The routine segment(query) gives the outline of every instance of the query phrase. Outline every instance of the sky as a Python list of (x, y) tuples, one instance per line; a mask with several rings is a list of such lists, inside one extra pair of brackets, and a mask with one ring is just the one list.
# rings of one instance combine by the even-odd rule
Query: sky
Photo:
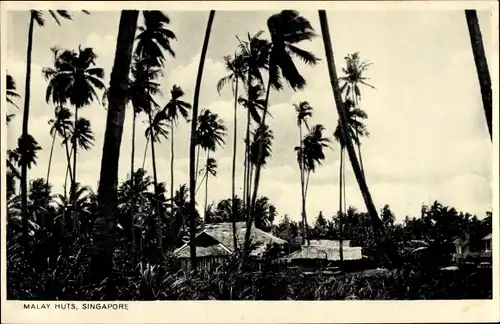
[[(482, 218), (492, 207), (492, 158), (493, 148), (488, 135), (465, 18), (462, 10), (434, 11), (344, 11), (327, 11), (337, 69), (345, 65), (344, 58), (349, 53), (359, 52), (362, 59), (373, 63), (366, 74), (376, 89), (362, 88), (361, 108), (368, 113), (366, 125), (370, 135), (362, 144), (363, 161), (368, 185), (378, 210), (388, 203), (400, 222), (406, 215), (419, 216), (421, 204), (431, 204), (435, 200)], [(299, 136), (293, 104), (307, 100), (314, 109), (310, 124), (324, 124), (331, 139), (338, 118), (330, 85), (317, 12), (300, 10), (310, 21), (320, 36), (299, 46), (313, 52), (322, 60), (316, 67), (309, 67), (297, 61), (297, 67), (307, 81), (306, 89), (297, 93), (288, 88), (281, 92), (272, 91), (270, 95), (270, 126), (274, 133), (273, 154), (262, 172), (260, 195), (268, 196), (280, 215), (288, 214), (294, 220), (300, 220), (300, 177), (294, 150)], [(45, 28), (35, 28), (32, 62), (31, 105), (29, 131), (44, 149), (39, 154), (38, 164), (29, 171), (30, 179), (46, 177), (51, 141), (48, 121), (53, 115), (54, 107), (45, 102), (46, 81), (42, 78), (41, 69), (52, 65), (51, 46), (76, 50), (78, 46), (94, 48), (98, 56), (97, 65), (105, 70), (105, 83), (109, 85), (109, 75), (113, 63), (120, 12), (116, 11), (105, 12), (75, 13), (73, 21), (62, 21), (60, 28), (47, 13)], [(234, 53), (238, 43), (235, 34), (242, 38), (267, 28), (266, 19), (277, 11), (217, 11), (210, 38), (200, 97), (200, 108), (207, 108), (219, 115), (228, 127), (226, 146), (214, 154), (219, 166), (217, 177), (209, 179), (208, 202), (231, 196), (232, 131), (233, 97), (229, 87), (218, 94), (215, 83), (227, 73), (223, 64), (223, 56)], [(173, 84), (181, 86), (185, 93), (185, 100), (192, 103), (196, 74), (208, 15), (208, 11), (166, 11), (171, 21), (170, 28), (178, 38), (171, 43), (176, 57), (168, 57), (160, 83), (165, 96), (156, 98), (161, 106), (167, 104)], [(329, 218), (338, 210), (339, 145), (332, 140), (324, 162), (311, 177), (307, 202), (308, 220), (312, 221), (320, 211)], [(95, 189), (99, 175), (107, 111), (96, 102), (80, 110), (79, 114), (90, 120), (96, 139), (93, 149), (78, 152), (78, 181)], [(16, 80), (19, 94), (23, 97), (26, 62), (26, 49), (29, 14), (26, 10), (7, 13), (7, 70)], [(188, 181), (189, 123), (181, 121), (175, 131), (175, 189)], [(118, 177), (123, 181), (130, 169), (132, 110), (127, 109), (124, 128)], [(62, 191), (66, 161), (63, 146), (56, 144), (50, 178), (54, 191)], [(163, 140), (156, 148), (159, 181), (170, 183), (170, 142)], [(346, 170), (346, 202), (362, 211), (366, 209), (349, 163)], [(244, 109), (239, 108), (238, 121), (237, 192), (241, 197), (243, 167)], [(479, 19), (487, 56), (493, 51), (490, 11), (478, 11)], [(8, 111), (16, 114), (7, 131), (7, 148), (14, 148), (21, 131), (22, 113), (9, 105)], [(145, 118), (141, 117), (137, 125), (136, 166), (141, 166), (146, 141), (143, 135), (146, 127)], [(145, 169), (152, 171), (152, 163), (148, 152)], [(204, 192), (200, 191), (198, 199), (203, 199)]]

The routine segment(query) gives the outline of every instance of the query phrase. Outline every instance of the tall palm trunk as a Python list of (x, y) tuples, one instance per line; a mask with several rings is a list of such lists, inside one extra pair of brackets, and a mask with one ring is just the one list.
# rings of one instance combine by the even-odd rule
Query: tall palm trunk
[(144, 155), (143, 158), (142, 168), (144, 171), (145, 165), (145, 164), (147, 153), (149, 143), (149, 139), (148, 137), (145, 145)]
[[(151, 147), (151, 152), (153, 172), (154, 188), (155, 202), (156, 222), (156, 226), (158, 238), (158, 242), (161, 254), (162, 258), (163, 256), (162, 232), (161, 222), (162, 220), (161, 210), (159, 205), (158, 188), (158, 182), (156, 164), (154, 140), (152, 136), (150, 141)], [(153, 122), (152, 117), (150, 112), (148, 113), (149, 123), (150, 129), (152, 129)], [(150, 135), (153, 136), (153, 134)]]
[(468, 27), (472, 50), (478, 76), (485, 115), (490, 136), (490, 140), (492, 140), (492, 92), (491, 81), (483, 44), (482, 36), (479, 24), (476, 10), (465, 10), (465, 14)]
[[(30, 11), (30, 20), (28, 32), (27, 55), (26, 80), (25, 83), (25, 95), (22, 127), (21, 144), (25, 147), (28, 134), (29, 113), (30, 105), (30, 93), (31, 71), (31, 61), (33, 41), (34, 21), (33, 11)], [(22, 219), (22, 231), (23, 243), (27, 247), (29, 238), (28, 231), (28, 219), (27, 196), (28, 187), (27, 178), (27, 163), (21, 163), (21, 197)], [(24, 147), (23, 152), (24, 154)]]
[(131, 63), (132, 53), (139, 11), (135, 10), (122, 10), (120, 20), (114, 62), (110, 78), (109, 101), (101, 162), (100, 177), (98, 192), (98, 217), (95, 223), (95, 232), (98, 245), (102, 242), (108, 243), (105, 250), (108, 256), (112, 258), (113, 244), (113, 238), (111, 234), (115, 224), (118, 213), (118, 200), (117, 193), (119, 160), (126, 106), (126, 93), (122, 86), (127, 81)]
[[(206, 170), (205, 179), (205, 195), (204, 208), (204, 212), (205, 220), (207, 215), (208, 197), (208, 182), (209, 174), (208, 170)], [(208, 166), (209, 152), (209, 151), (207, 151), (207, 164)]]
[[(231, 208), (232, 210), (231, 215), (233, 234), (233, 239), (234, 251), (238, 250), (237, 249), (236, 216), (235, 189), (236, 165), (237, 143), (237, 110), (238, 88), (238, 78), (235, 79), (235, 84), (234, 114), (233, 121), (234, 125), (233, 132), (233, 146), (232, 169), (232, 191), (231, 195), (232, 199), (231, 198), (232, 203)], [(205, 208), (206, 211), (206, 205)]]
[(134, 188), (135, 182), (134, 169), (135, 149), (135, 145), (136, 123), (136, 116), (135, 107), (132, 107), (133, 114), (132, 137), (131, 161), (130, 171), (131, 181), (131, 224), (132, 246), (132, 258), (135, 259), (135, 247), (136, 243), (135, 236), (135, 229), (134, 225), (135, 217), (135, 187)]
[(307, 232), (307, 226), (305, 218), (306, 213), (305, 208), (305, 192), (304, 169), (304, 155), (302, 151), (303, 146), (302, 143), (302, 123), (299, 123), (299, 136), (300, 160), (299, 165), (300, 171), (301, 197), (301, 209), (303, 229), (302, 242), (303, 246), (304, 245), (307, 237), (308, 237)]
[(339, 181), (339, 249), (340, 263), (340, 267), (343, 268), (343, 215), (344, 211), (343, 206), (343, 196), (344, 198), (343, 192), (345, 191), (344, 187), (345, 185), (343, 176), (344, 174), (344, 149), (341, 145), (340, 156)]
[(248, 191), (249, 173), (249, 158), (248, 154), (249, 148), (250, 126), (250, 112), (248, 109), (247, 114), (246, 133), (245, 137), (244, 158), (244, 170), (243, 191), (243, 203), (246, 209), (247, 206), (248, 208), (249, 195)]
[(261, 122), (257, 130), (258, 134), (259, 141), (257, 161), (255, 168), (254, 186), (253, 190), (252, 197), (249, 208), (247, 208), (246, 228), (244, 246), (242, 255), (239, 267), (239, 270), (242, 271), (244, 267), (245, 263), (250, 251), (250, 239), (251, 229), (253, 218), (255, 211), (255, 205), (257, 197), (260, 181), (261, 166), (262, 166), (261, 162), (264, 151), (264, 142), (262, 139), (265, 129), (264, 130), (267, 114), (269, 98), (271, 87), (271, 79), (269, 78), (266, 94), (265, 105)]
[(215, 14), (215, 10), (210, 10), (204, 40), (200, 60), (197, 76), (193, 102), (192, 113), (190, 148), (189, 152), (190, 156), (189, 165), (189, 180), (190, 184), (189, 188), (190, 194), (190, 205), (191, 209), (190, 226), (190, 246), (191, 266), (192, 270), (197, 270), (196, 249), (195, 239), (196, 231), (196, 206), (195, 195), (196, 185), (195, 172), (196, 174), (195, 165), (196, 130), (198, 114), (199, 96), (201, 85), (203, 70), (213, 21)]
[(54, 134), (52, 136), (52, 140), (50, 152), (48, 164), (48, 167), (46, 179), (46, 185), (50, 184), (49, 183), (50, 174), (52, 158), (53, 157), (53, 153), (55, 141), (56, 134), (54, 131)]
[(170, 171), (171, 175), (170, 192), (170, 200), (172, 208), (171, 209), (171, 213), (173, 216), (173, 205), (172, 203), (174, 199), (174, 129), (173, 120), (172, 118), (170, 122), (171, 134), (171, 148), (170, 146), (171, 152)]
[[(344, 134), (346, 141), (346, 147), (353, 170), (369, 214), (372, 220), (372, 225), (378, 241), (380, 249), (390, 266), (397, 262), (397, 255), (394, 246), (386, 240), (385, 230), (377, 212), (365, 179), (361, 171), (360, 166), (356, 157), (356, 153), (351, 138), (351, 134), (347, 130)], [(327, 17), (325, 10), (319, 10), (319, 16), (321, 27), (323, 40), (331, 84), (336, 106), (342, 125), (342, 129), (348, 129), (348, 121), (345, 109), (343, 104), (336, 71), (333, 53), (328, 24)]]
[(65, 180), (65, 184), (66, 186), (67, 177), (69, 172), (70, 182), (71, 184), (73, 181), (73, 174), (71, 168), (71, 157), (73, 153), (74, 152), (70, 152), (67, 135), (65, 129), (63, 129), (64, 142), (66, 155), (67, 161), (67, 167)]
[(79, 230), (79, 223), (77, 207), (76, 202), (76, 189), (77, 169), (76, 165), (77, 151), (77, 139), (78, 135), (77, 131), (78, 111), (78, 107), (75, 107), (75, 114), (72, 146), (73, 144), (73, 175), (71, 187), (70, 201), (72, 205), (73, 209), (73, 214), (74, 230)]

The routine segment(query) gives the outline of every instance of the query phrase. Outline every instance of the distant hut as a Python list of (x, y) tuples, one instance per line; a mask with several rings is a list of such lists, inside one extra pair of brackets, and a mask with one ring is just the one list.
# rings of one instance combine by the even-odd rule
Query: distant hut
[[(196, 253), (199, 269), (211, 270), (224, 262), (234, 251), (233, 234), (232, 223), (226, 222), (227, 223), (206, 224), (203, 230), (198, 233), (195, 240), (196, 248)], [(252, 250), (249, 256), (255, 259), (261, 259), (270, 246), (277, 247), (283, 251), (287, 251), (287, 242), (270, 234), (252, 226), (250, 239)], [(174, 251), (174, 255), (180, 260), (181, 269), (186, 270), (190, 270), (190, 242), (188, 242)], [(242, 248), (244, 244), (246, 229), (246, 222), (236, 222), (238, 248)]]
[[(312, 269), (338, 265), (340, 258), (340, 242), (332, 240), (311, 240), (311, 245), (303, 245), (300, 250), (294, 252), (289, 255), (282, 258), (282, 260), (293, 265), (302, 266), (302, 267)], [(342, 247), (343, 253), (344, 266), (355, 269), (362, 266), (363, 260), (362, 247), (349, 247), (349, 241), (343, 241)]]

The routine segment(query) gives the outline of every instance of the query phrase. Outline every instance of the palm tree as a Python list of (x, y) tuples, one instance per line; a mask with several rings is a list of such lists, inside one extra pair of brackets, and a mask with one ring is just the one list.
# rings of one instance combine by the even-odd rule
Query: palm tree
[(262, 196), (257, 199), (255, 213), (255, 227), (264, 231), (268, 231), (277, 215), (275, 206), (271, 204), (268, 197)]
[[(98, 237), (105, 237), (111, 239), (110, 232), (114, 228), (117, 217), (118, 209), (117, 187), (118, 185), (118, 170), (120, 151), (127, 98), (126, 92), (122, 91), (122, 85), (127, 82), (132, 59), (133, 46), (139, 12), (136, 10), (123, 10), (121, 14), (113, 67), (110, 80), (109, 95), (109, 106), (107, 112), (106, 128), (104, 136), (103, 152), (101, 160), (100, 178), (98, 192), (98, 217), (95, 223), (95, 232)], [(111, 248), (108, 252), (109, 257), (112, 258)], [(108, 272), (113, 269), (107, 269)]]
[[(97, 57), (92, 48), (83, 48), (79, 47), (78, 52), (67, 50), (61, 52), (57, 49), (53, 49), (55, 60), (54, 68), (43, 68), (44, 77), (49, 81), (46, 97), (47, 103), (51, 98), (53, 103), (57, 105), (64, 104), (68, 101), (75, 108), (74, 121), (74, 128), (75, 136), (72, 137), (73, 159), (73, 173), (71, 197), (74, 193), (74, 188), (77, 178), (76, 162), (78, 146), (77, 139), (80, 138), (78, 134), (79, 128), (76, 124), (81, 123), (78, 117), (78, 110), (90, 104), (95, 99), (100, 101), (95, 89), (104, 90), (105, 86), (102, 80), (104, 77), (104, 69), (95, 66), (95, 61)], [(75, 216), (76, 219), (76, 210), (74, 210)]]
[[(372, 63), (360, 60), (359, 53), (356, 53), (348, 55), (344, 58), (346, 62), (346, 68), (342, 68), (345, 75), (338, 79), (344, 83), (341, 88), (341, 92), (345, 92), (345, 99), (349, 98), (353, 103), (356, 108), (359, 108), (359, 102), (361, 99), (361, 94), (360, 85), (364, 85), (373, 89), (376, 88), (367, 82), (368, 78), (363, 75)], [(361, 169), (364, 175), (364, 170), (361, 152), (361, 143), (359, 140), (356, 144), (358, 149), (358, 153)]]
[[(258, 128), (252, 132), (253, 141), (251, 143), (249, 149), (249, 155), (250, 171), (249, 178), (251, 179), (253, 174), (253, 170), (260, 166), (264, 166), (272, 153), (272, 141), (274, 137), (272, 131), (267, 124), (264, 128)], [(259, 155), (259, 151), (262, 145), (264, 149), (264, 154)]]
[[(155, 190), (159, 188), (159, 184), (157, 175), (157, 171), (155, 151), (155, 143), (161, 141), (161, 137), (168, 138), (167, 124), (165, 120), (163, 111), (157, 111), (153, 117), (154, 112), (152, 108), (148, 108), (147, 111), (149, 126), (146, 130), (145, 135), (149, 140), (151, 147), (151, 153), (153, 172), (153, 178), (155, 201), (155, 208), (157, 220), (156, 224), (160, 227), (161, 223), (162, 215), (159, 203), (158, 195), (159, 193)], [(159, 243), (160, 249), (163, 255), (163, 251), (161, 230), (158, 226)]]
[(214, 176), (214, 178), (217, 174), (217, 169), (218, 167), (217, 162), (215, 158), (209, 157), (209, 152), (207, 152), (207, 158), (205, 167), (201, 170), (200, 169), (200, 174), (203, 174), (203, 178), (200, 182), (200, 187), (203, 182), (204, 179), (205, 181), (205, 195), (204, 212), (204, 216), (206, 222), (207, 216), (208, 194), (208, 179), (210, 175)]
[[(134, 174), (135, 170), (134, 164), (135, 160), (135, 148), (136, 126), (136, 119), (138, 114), (145, 111), (149, 111), (151, 105), (158, 108), (158, 105), (155, 101), (153, 96), (156, 95), (161, 94), (160, 85), (156, 80), (161, 74), (161, 68), (149, 66), (147, 60), (134, 54), (131, 67), (131, 77), (128, 83), (127, 92), (127, 101), (132, 104), (133, 121), (132, 126), (132, 144), (131, 155), (130, 174)], [(129, 211), (133, 220), (134, 216), (135, 210), (135, 205), (132, 205), (132, 207)], [(134, 186), (134, 176), (131, 179), (132, 194), (135, 193)], [(135, 247), (135, 242), (133, 242), (133, 247)], [(108, 94), (106, 93), (105, 100)], [(148, 143), (146, 143), (146, 149), (147, 147)], [(142, 167), (144, 169), (144, 162)]]
[(255, 108), (260, 108), (264, 109), (265, 103), (265, 99), (259, 99), (263, 94), (262, 88), (264, 83), (261, 71), (269, 69), (269, 49), (270, 45), (268, 41), (260, 38), (264, 32), (262, 30), (251, 36), (248, 32), (246, 41), (242, 41), (237, 37), (240, 43), (239, 48), (240, 54), (239, 54), (243, 67), (246, 80), (247, 99), (241, 98), (239, 100), (242, 105), (247, 108), (246, 128), (245, 137), (245, 152), (243, 193), (244, 205), (250, 206), (250, 182), (249, 175), (250, 171), (249, 162), (250, 129), (251, 117), (258, 123), (260, 123), (260, 117)]
[(306, 230), (306, 235), (302, 239), (302, 244), (304, 244), (306, 239), (307, 233), (306, 211), (305, 204), (305, 177), (304, 162), (303, 145), (302, 124), (304, 124), (309, 131), (309, 127), (307, 122), (307, 118), (312, 117), (312, 108), (307, 101), (298, 103), (293, 105), (297, 114), (297, 125), (299, 129), (299, 145), (296, 149), (299, 158), (298, 162), (300, 170), (301, 195), (302, 205), (302, 219), (303, 225)]
[(196, 173), (195, 166), (195, 159), (197, 140), (197, 124), (198, 114), (199, 96), (201, 85), (204, 63), (207, 51), (212, 26), (215, 14), (215, 10), (211, 10), (209, 14), (202, 50), (198, 70), (194, 94), (190, 135), (189, 162), (189, 185), (191, 209), (190, 226), (190, 252), (192, 269), (196, 270), (197, 266), (196, 257), (196, 247), (194, 243), (196, 232), (196, 203), (195, 199), (196, 191), (196, 181), (195, 177)]
[[(344, 132), (346, 149), (348, 153), (354, 173), (364, 199), (367, 209), (372, 221), (372, 224), (382, 251), (390, 265), (395, 262), (397, 257), (394, 249), (386, 239), (384, 227), (371, 197), (371, 195), (359, 165), (351, 138), (351, 132)], [(334, 98), (341, 124), (342, 129), (349, 129), (347, 115), (344, 110), (338, 78), (336, 72), (335, 64), (329, 30), (327, 17), (325, 10), (319, 10), (319, 16), (328, 69)]]
[(247, 120), (245, 140), (244, 174), (243, 194), (244, 200), (244, 204), (249, 207), (250, 203), (250, 190), (251, 186), (250, 175), (249, 155), (250, 135), (250, 126), (252, 120), (258, 124), (261, 120), (259, 111), (264, 112), (265, 100), (262, 96), (263, 96), (262, 84), (256, 83), (249, 86), (251, 87), (247, 90), (248, 96), (247, 98), (239, 97), (239, 103), (247, 109)]
[(137, 36), (138, 41), (135, 50), (135, 54), (140, 57), (148, 60), (147, 66), (163, 66), (165, 59), (163, 52), (163, 50), (167, 51), (172, 57), (175, 57), (175, 53), (172, 49), (170, 44), (171, 40), (176, 40), (175, 34), (167, 28), (170, 21), (169, 17), (161, 11), (157, 10), (151, 10), (153, 11), (143, 10), (144, 26), (138, 27), (139, 33)]
[[(281, 78), (283, 77), (293, 90), (300, 90), (305, 87), (306, 81), (299, 72), (293, 61), (292, 57), (297, 57), (306, 63), (312, 66), (316, 64), (318, 60), (314, 54), (300, 48), (295, 45), (303, 41), (313, 39), (316, 35), (309, 21), (294, 10), (284, 10), (279, 13), (273, 15), (268, 19), (267, 23), (271, 39), (271, 45), (269, 53), (269, 76), (265, 100), (266, 104), (262, 119), (259, 128), (262, 129), (265, 127), (270, 93), (271, 87), (280, 91), (283, 87)], [(245, 241), (245, 246), (240, 265), (240, 269), (242, 269), (246, 260), (249, 250), (252, 215), (257, 197), (260, 182), (261, 164), (257, 164), (255, 172), (254, 185), (249, 215), (246, 226)], [(265, 153), (262, 140), (259, 149), (259, 157)]]
[[(199, 154), (202, 148), (207, 154), (207, 161), (209, 157), (208, 154), (209, 151), (215, 152), (218, 147), (222, 147), (225, 143), (224, 138), (227, 129), (224, 124), (223, 120), (218, 117), (218, 114), (213, 113), (208, 109), (204, 109), (198, 118), (196, 135), (197, 137), (197, 143), (198, 147), (197, 160), (199, 160)], [(198, 165), (198, 161), (195, 163)]]
[[(347, 208), (345, 200), (345, 144), (346, 140), (342, 132), (342, 125), (340, 119), (333, 135), (335, 139), (340, 145), (340, 157), (339, 180), (339, 229), (340, 257), (341, 265), (343, 261), (342, 240), (343, 230), (342, 232), (343, 220), (343, 215), (346, 213), (345, 208)], [(352, 99), (346, 99), (344, 102), (344, 109), (346, 109), (350, 136), (355, 144), (360, 143), (360, 137), (368, 137), (369, 133), (362, 121), (367, 118), (367, 114), (361, 109), (356, 107)]]
[[(142, 225), (145, 217), (148, 213), (144, 209), (146, 206), (145, 202), (147, 201), (147, 194), (150, 187), (153, 183), (150, 176), (149, 177), (144, 169), (139, 169), (119, 186), (118, 191), (119, 208), (122, 215), (130, 215), (130, 220), (120, 223), (130, 224), (130, 229), (132, 237), (132, 243), (133, 253), (135, 252), (136, 238), (139, 235), (140, 252), (143, 248), (142, 233)], [(137, 232), (142, 234), (137, 235)]]
[(189, 111), (192, 105), (186, 102), (181, 99), (184, 95), (184, 93), (180, 86), (174, 85), (171, 91), (171, 98), (170, 100), (163, 109), (163, 111), (167, 119), (170, 123), (171, 147), (171, 156), (170, 171), (171, 175), (170, 192), (170, 199), (173, 200), (174, 192), (174, 122), (177, 127), (177, 123), (180, 115), (186, 120), (187, 120), (189, 116)]
[(476, 10), (465, 10), (465, 14), (470, 38), (472, 50), (478, 76), (485, 115), (490, 136), (490, 140), (492, 140), (492, 93), (491, 80), (483, 45), (482, 36), (479, 24)]
[[(28, 127), (29, 121), (30, 99), (31, 69), (31, 63), (34, 29), (35, 23), (40, 27), (45, 26), (45, 20), (42, 11), (38, 10), (30, 10), (30, 19), (28, 31), (26, 76), (25, 85), (24, 104), (22, 128), (22, 133), (21, 138), (29, 142), (29, 137)], [(25, 165), (21, 165), (21, 201), (23, 217), (23, 236), (26, 243), (28, 238), (27, 206), (27, 192), (28, 188), (27, 179), (27, 173), (28, 167)], [(72, 19), (71, 15), (65, 10), (48, 10), (49, 14), (51, 15), (58, 25), (60, 25), (59, 17), (70, 20)], [(88, 14), (87, 10), (82, 12), (84, 12)]]
[[(233, 132), (233, 146), (232, 169), (232, 185), (231, 189), (232, 205), (232, 214), (233, 240), (234, 250), (236, 251), (237, 247), (236, 224), (235, 215), (236, 215), (235, 192), (236, 163), (237, 141), (237, 116), (238, 94), (238, 88), (240, 79), (244, 82), (243, 60), (241, 56), (237, 56), (235, 52), (234, 58), (229, 55), (224, 57), (224, 61), (226, 70), (229, 74), (219, 80), (217, 84), (217, 90), (219, 94), (225, 84), (231, 83), (234, 96), (234, 112), (233, 125), (234, 123)], [(205, 215), (207, 208), (205, 203), (205, 205)]]
[[(52, 141), (50, 153), (49, 158), (47, 174), (46, 181), (48, 185), (49, 182), (51, 165), (56, 135), (62, 136), (63, 141), (64, 146), (65, 144), (67, 162), (68, 168), (70, 164), (70, 157), (69, 148), (67, 143), (68, 135), (72, 126), (71, 120), (72, 114), (69, 109), (61, 106), (59, 106), (54, 109), (54, 118), (51, 118), (48, 122), (51, 126), (49, 132), (52, 137)], [(70, 175), (70, 176), (72, 180), (72, 175)]]
[(14, 100), (20, 98), (20, 96), (17, 92), (17, 88), (16, 83), (14, 79), (11, 75), (7, 74), (6, 77), (6, 98), (7, 102), (17, 108), (20, 108), (15, 104)]

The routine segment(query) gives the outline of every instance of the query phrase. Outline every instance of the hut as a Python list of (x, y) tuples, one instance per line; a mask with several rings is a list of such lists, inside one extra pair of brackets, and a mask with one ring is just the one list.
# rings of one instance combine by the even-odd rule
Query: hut
[[(206, 224), (204, 228), (196, 235), (195, 241), (198, 264), (199, 269), (211, 270), (224, 262), (234, 251), (233, 232), (232, 223), (227, 222), (215, 224)], [(270, 234), (252, 226), (250, 239), (252, 249), (249, 255), (255, 259), (261, 259), (270, 246), (277, 247), (282, 251), (286, 251), (287, 242)], [(174, 251), (174, 255), (180, 260), (181, 269), (185, 270), (189, 270), (190, 266), (190, 242), (188, 242)], [(246, 227), (246, 222), (237, 222), (236, 227), (238, 248), (242, 248), (245, 239)]]

